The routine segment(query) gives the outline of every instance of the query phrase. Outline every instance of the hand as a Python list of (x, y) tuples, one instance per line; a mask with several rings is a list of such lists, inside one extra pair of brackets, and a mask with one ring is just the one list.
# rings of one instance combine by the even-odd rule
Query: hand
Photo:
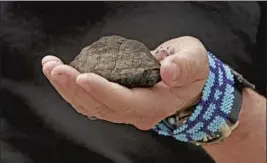
[(81, 114), (91, 117), (93, 116), (97, 118), (115, 123), (120, 123), (131, 124), (142, 130), (148, 130), (163, 119), (173, 114), (179, 110), (190, 106), (198, 101), (201, 92), (208, 77), (209, 71), (207, 52), (205, 48), (200, 41), (192, 37), (182, 37), (170, 40), (164, 43), (152, 52), (161, 62), (161, 68), (160, 73), (163, 81), (150, 88), (137, 88), (129, 89), (114, 83), (110, 82), (103, 78), (95, 74), (91, 73), (81, 74), (76, 69), (64, 64), (60, 59), (53, 56), (47, 56), (43, 58), (42, 62), (44, 74), (62, 97), (68, 102)]

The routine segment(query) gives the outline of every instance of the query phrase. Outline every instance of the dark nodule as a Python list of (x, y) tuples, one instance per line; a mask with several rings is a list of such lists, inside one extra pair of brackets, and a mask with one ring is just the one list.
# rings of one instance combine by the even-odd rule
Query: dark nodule
[(134, 40), (127, 39), (122, 36), (105, 36), (101, 38), (92, 44), (82, 49), (81, 51), (69, 65), (75, 68), (82, 73), (95, 73), (103, 77), (112, 82), (115, 82), (121, 85), (129, 88), (140, 87), (151, 87), (160, 81), (160, 62), (153, 56), (148, 48), (142, 43), (138, 41)]

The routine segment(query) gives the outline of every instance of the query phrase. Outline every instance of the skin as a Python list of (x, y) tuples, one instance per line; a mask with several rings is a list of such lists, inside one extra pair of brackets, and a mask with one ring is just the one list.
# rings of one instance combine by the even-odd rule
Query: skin
[[(151, 53), (161, 61), (161, 75), (162, 81), (151, 88), (137, 88), (129, 89), (107, 80), (95, 74), (90, 73), (82, 74), (73, 68), (65, 64), (58, 58), (54, 56), (47, 56), (43, 58), (42, 62), (44, 74), (62, 97), (73, 106), (74, 109), (80, 113), (90, 117), (94, 116), (100, 119), (116, 123), (120, 123), (131, 124), (141, 130), (148, 130), (163, 119), (173, 114), (177, 111), (191, 106), (199, 101), (200, 95), (209, 74), (209, 70), (207, 52), (202, 43), (196, 38), (186, 36), (170, 40), (162, 44)], [(264, 106), (265, 99), (252, 91), (245, 91), (244, 96), (243, 108), (240, 117), (241, 122), (240, 126), (226, 142), (218, 145), (206, 146), (206, 150), (214, 157), (217, 162), (225, 162), (229, 163), (242, 160), (244, 163), (253, 161), (260, 163), (265, 160), (264, 156), (266, 152), (265, 142), (266, 132), (263, 128), (264, 122), (266, 120)], [(252, 148), (256, 155), (250, 155)], [(244, 159), (244, 156), (251, 158), (252, 159)], [(256, 109), (252, 112), (250, 108)]]
[(230, 136), (226, 141), (220, 144), (208, 145), (203, 146), (214, 158), (218, 163), (234, 163), (238, 162), (243, 163), (253, 163), (251, 162), (260, 163), (266, 163), (266, 99), (252, 90), (250, 89), (243, 89), (243, 98), (242, 109), (239, 118), (240, 122), (239, 126)]

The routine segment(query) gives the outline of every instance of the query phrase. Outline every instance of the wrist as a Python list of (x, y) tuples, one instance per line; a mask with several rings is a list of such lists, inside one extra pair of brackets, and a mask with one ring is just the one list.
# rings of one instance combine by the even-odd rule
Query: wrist
[(209, 64), (210, 70), (208, 79), (202, 91), (200, 102), (196, 105), (178, 112), (162, 121), (152, 129), (162, 135), (168, 136), (172, 136), (179, 141), (190, 142), (197, 145), (220, 143), (228, 139), (239, 124), (240, 111), (242, 106), (242, 92), (244, 87), (251, 87), (251, 84), (245, 80), (241, 75), (233, 70), (217, 58), (212, 53), (208, 53)]
[(236, 80), (229, 66), (228, 66), (223, 63), (211, 53), (208, 53), (209, 65), (209, 75), (207, 80), (201, 93), (201, 97), (198, 103), (194, 106), (178, 112), (176, 114), (169, 117), (165, 119), (152, 128), (155, 131), (159, 133), (157, 134), (168, 136), (172, 136), (176, 139), (180, 141), (189, 142), (199, 145), (209, 143), (217, 143), (222, 141), (228, 137), (236, 123), (238, 123), (238, 119), (237, 117), (240, 111), (241, 103), (241, 95), (237, 89), (235, 89), (235, 82)]
[(243, 97), (242, 108), (240, 113), (239, 118), (240, 123), (238, 128), (234, 131), (232, 137), (229, 137), (229, 141), (246, 141), (246, 139), (253, 139), (253, 141), (258, 138), (254, 135), (258, 130), (262, 131), (266, 130), (266, 119), (266, 99), (252, 90), (248, 88), (244, 88), (246, 89), (243, 89)]
[[(266, 99), (251, 89), (247, 88), (244, 88), (243, 91), (243, 98), (241, 110), (239, 118), (240, 120), (240, 125), (235, 134), (236, 135), (238, 136), (238, 133), (249, 133), (259, 128), (262, 130), (263, 130), (262, 126), (265, 126), (266, 118)], [(250, 134), (246, 135), (249, 136), (249, 135)]]
[[(231, 136), (222, 143), (218, 144), (212, 144), (203, 146), (206, 151), (215, 158), (217, 162), (229, 162), (227, 163), (236, 162), (256, 162), (261, 163), (266, 162), (266, 117), (266, 99), (249, 88), (245, 88), (243, 91), (242, 109), (239, 115), (239, 119), (240, 123), (236, 130), (232, 132)], [(242, 161), (243, 157), (245, 159)], [(250, 151), (254, 151), (253, 153)]]
[[(190, 142), (199, 145), (204, 145), (203, 147), (214, 157), (221, 162), (225, 162), (230, 163), (239, 161), (243, 159), (245, 155), (251, 155), (251, 151), (258, 151), (257, 155), (262, 154), (256, 158), (254, 154), (251, 156), (254, 160), (262, 160), (258, 163), (262, 163), (265, 157), (266, 147), (266, 99), (262, 97), (249, 88), (254, 88), (254, 86), (242, 77), (242, 75), (234, 71), (227, 65), (223, 63), (209, 52), (209, 60), (210, 70), (209, 77), (202, 91), (200, 103), (197, 99), (191, 100), (199, 104), (193, 107), (185, 109), (182, 113), (191, 112), (191, 114), (186, 114), (187, 119), (181, 118), (181, 114), (177, 114), (172, 117), (167, 118), (155, 126), (153, 129), (161, 135), (172, 136), (179, 141)], [(253, 159), (243, 160), (243, 162), (252, 162)]]

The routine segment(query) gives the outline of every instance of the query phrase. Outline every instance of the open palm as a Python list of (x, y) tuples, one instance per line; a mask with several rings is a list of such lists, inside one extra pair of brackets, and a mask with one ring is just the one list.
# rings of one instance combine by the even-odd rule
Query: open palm
[(75, 69), (65, 64), (58, 58), (54, 56), (47, 56), (43, 58), (42, 62), (44, 74), (62, 97), (69, 103), (80, 113), (90, 117), (95, 117), (104, 120), (116, 123), (122, 123), (131, 124), (142, 130), (146, 130), (150, 129), (161, 120), (181, 109), (189, 106), (198, 101), (200, 93), (203, 88), (209, 73), (207, 51), (199, 40), (192, 37), (182, 37), (170, 40), (164, 43), (152, 52), (161, 62), (161, 77), (163, 81), (150, 88), (137, 88), (129, 89), (115, 83), (110, 82), (98, 75), (91, 73), (82, 74)]

